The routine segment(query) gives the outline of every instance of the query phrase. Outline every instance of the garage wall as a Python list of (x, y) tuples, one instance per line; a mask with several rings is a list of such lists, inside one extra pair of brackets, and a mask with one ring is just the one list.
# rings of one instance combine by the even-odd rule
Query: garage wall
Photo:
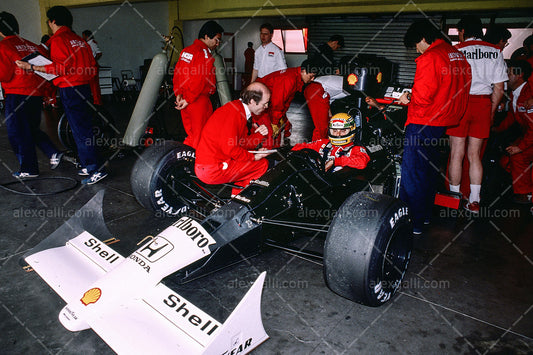
[(38, 44), (43, 34), (41, 31), (41, 17), (39, 4), (39, 0), (10, 1), (4, 0), (1, 4), (0, 11), (5, 11), (12, 14), (16, 17), (19, 24), (21, 36), (29, 40)]
[(145, 3), (134, 3), (124, 2), (119, 5), (112, 5), (74, 8), (70, 9), (74, 18), (74, 31), (79, 34), (84, 30), (88, 29), (92, 31), (103, 55), (99, 62), (103, 66), (112, 66), (112, 76), (120, 78), (120, 70), (132, 70), (136, 78), (140, 78), (139, 66), (143, 65), (145, 59), (149, 59), (159, 52), (163, 46), (160, 34), (167, 34), (169, 25), (168, 14), (169, 9), (167, 1)]

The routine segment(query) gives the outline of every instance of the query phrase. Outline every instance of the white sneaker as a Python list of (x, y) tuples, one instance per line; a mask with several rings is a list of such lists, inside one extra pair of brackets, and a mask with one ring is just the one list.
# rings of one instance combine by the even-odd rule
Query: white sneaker
[(97, 171), (93, 173), (90, 176), (85, 179), (84, 179), (80, 182), (84, 185), (90, 185), (94, 184), (107, 177), (108, 173), (104, 171)]
[(39, 176), (38, 174), (34, 174), (23, 172), (16, 172), (12, 173), (12, 176), (19, 179), (34, 178), (38, 177)]
[(50, 168), (52, 169), (56, 169), (59, 165), (64, 154), (64, 153), (59, 152), (61, 153), (54, 153), (50, 159)]
[(79, 170), (78, 173), (79, 176), (89, 176), (89, 172), (88, 172), (87, 168), (83, 168)]

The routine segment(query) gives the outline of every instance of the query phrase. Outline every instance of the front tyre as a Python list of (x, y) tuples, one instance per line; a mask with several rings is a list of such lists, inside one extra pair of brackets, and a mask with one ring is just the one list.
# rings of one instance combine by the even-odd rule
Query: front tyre
[(163, 212), (167, 215), (176, 216), (186, 213), (190, 207), (188, 201), (196, 195), (193, 189), (191, 175), (194, 175), (194, 169), (195, 153), (194, 149), (184, 144), (173, 141), (162, 141), (156, 143), (145, 150), (138, 158), (133, 168), (130, 179), (132, 190), (137, 200), (144, 208), (156, 212)]
[(329, 228), (324, 249), (324, 277), (329, 288), (334, 292), (350, 300), (369, 306), (380, 306), (391, 299), (400, 286), (409, 262), (412, 248), (412, 228), (409, 217), (407, 206), (401, 201), (386, 195), (364, 192), (359, 192), (350, 196), (340, 207)]

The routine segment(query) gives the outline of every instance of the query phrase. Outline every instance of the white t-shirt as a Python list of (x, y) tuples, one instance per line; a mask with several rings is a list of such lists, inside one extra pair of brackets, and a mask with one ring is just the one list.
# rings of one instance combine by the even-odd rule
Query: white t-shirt
[(247, 105), (242, 102), (242, 99), (238, 99), (240, 100), (242, 105), (243, 105), (245, 112), (247, 121), (249, 118), (250, 120), (251, 114), (251, 113)]
[(254, 70), (258, 70), (258, 77), (261, 78), (273, 72), (285, 69), (287, 69), (287, 67), (284, 55), (281, 49), (273, 43), (271, 42), (265, 46), (261, 45), (255, 50)]
[(517, 110), (517, 101), (520, 95), (522, 90), (526, 83), (527, 82), (524, 82), (512, 92), (513, 94), (513, 102), (512, 100), (513, 111), (516, 112)]
[(491, 84), (503, 82), (508, 80), (507, 68), (500, 48), (488, 43), (475, 38), (470, 38), (455, 46), (459, 51), (463, 53), (467, 61), (470, 65), (472, 69), (472, 81), (470, 91), (470, 95), (491, 95), (493, 91)]
[(94, 40), (95, 39), (90, 39), (90, 40), (86, 42), (88, 43), (92, 51), (93, 55), (95, 58), (98, 53), (102, 53), (97, 44)]

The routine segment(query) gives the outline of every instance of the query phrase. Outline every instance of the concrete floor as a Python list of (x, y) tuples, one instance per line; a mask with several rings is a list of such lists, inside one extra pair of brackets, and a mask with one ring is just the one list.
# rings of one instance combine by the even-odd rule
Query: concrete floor
[[(461, 212), (435, 207), (433, 222), (422, 236), (416, 238), (412, 259), (401, 290), (391, 302), (380, 308), (370, 308), (353, 303), (332, 293), (324, 284), (321, 265), (300, 259), (284, 252), (273, 250), (236, 266), (179, 287), (178, 291), (222, 322), (262, 270), (268, 272), (262, 300), (263, 323), (270, 339), (256, 349), (255, 354), (379, 354), (383, 353), (432, 354), (533, 354), (533, 219), (528, 207), (513, 204), (507, 194), (502, 193), (484, 207), (481, 216), (474, 218)], [(149, 234), (155, 234), (173, 222), (170, 218), (156, 217), (139, 206), (131, 192), (129, 177), (136, 154), (120, 159), (116, 158), (109, 162), (110, 177), (97, 184), (46, 197), (29, 197), (1, 190), (0, 227), (0, 352), (6, 354), (109, 354), (113, 351), (91, 330), (73, 333), (61, 327), (57, 316), (64, 303), (35, 272), (26, 273), (19, 265), (19, 259), (27, 251), (59, 227), (98, 191), (106, 189), (103, 214), (110, 230), (121, 242), (112, 246), (124, 254), (134, 250), (134, 243)], [(12, 181), (11, 172), (19, 169), (8, 142), (5, 127), (0, 127), (0, 183)], [(57, 170), (51, 171), (44, 156), (40, 155), (41, 177), (58, 176), (77, 177), (75, 166), (64, 161)], [(295, 128), (305, 135), (309, 132), (306, 115), (295, 104), (291, 107)], [(115, 104), (109, 106), (122, 130), (131, 110), (131, 105)], [(58, 182), (34, 183), (27, 184), (40, 191), (55, 188)]]

